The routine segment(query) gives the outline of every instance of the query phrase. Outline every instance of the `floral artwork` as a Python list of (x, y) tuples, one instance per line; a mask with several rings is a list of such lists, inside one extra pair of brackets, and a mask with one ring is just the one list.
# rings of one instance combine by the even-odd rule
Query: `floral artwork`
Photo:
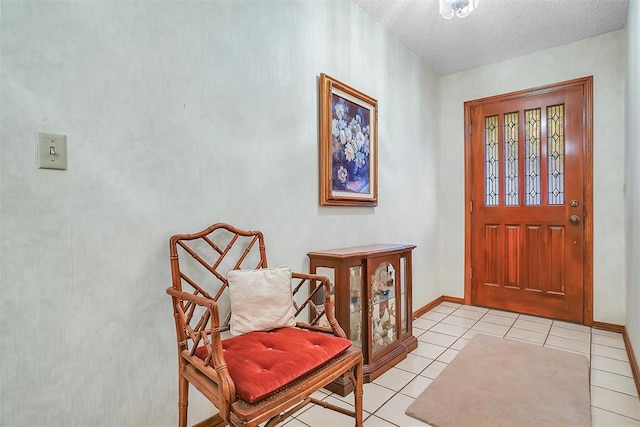
[(328, 76), (321, 74), (321, 102), (320, 106), (321, 116), (320, 142), (321, 146), (321, 180), (320, 185), (322, 205), (364, 206), (377, 206), (377, 101), (370, 97)]
[(370, 138), (369, 111), (335, 94), (332, 97), (332, 124), (331, 143), (332, 165), (332, 189), (360, 193), (368, 193), (370, 184), (369, 176), (370, 158)]

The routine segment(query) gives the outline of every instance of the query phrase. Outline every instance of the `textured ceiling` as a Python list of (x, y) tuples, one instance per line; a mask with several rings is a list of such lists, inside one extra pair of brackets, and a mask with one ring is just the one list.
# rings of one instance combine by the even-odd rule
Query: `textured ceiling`
[(449, 74), (475, 67), (492, 63), (625, 28), (628, 0), (480, 0), (479, 6), (468, 17), (461, 19), (455, 17), (449, 20), (442, 18), (438, 10), (438, 0), (352, 0), (392, 33), (406, 46), (423, 60), (432, 70), (441, 75)]

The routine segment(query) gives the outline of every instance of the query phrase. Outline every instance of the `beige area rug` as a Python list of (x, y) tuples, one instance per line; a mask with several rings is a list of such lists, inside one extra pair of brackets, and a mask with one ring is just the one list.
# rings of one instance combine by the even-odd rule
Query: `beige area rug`
[(548, 426), (591, 426), (590, 390), (588, 358), (582, 355), (486, 335), (476, 335), (459, 353), (444, 370), (406, 410), (406, 414), (435, 427), (498, 426), (521, 427)]

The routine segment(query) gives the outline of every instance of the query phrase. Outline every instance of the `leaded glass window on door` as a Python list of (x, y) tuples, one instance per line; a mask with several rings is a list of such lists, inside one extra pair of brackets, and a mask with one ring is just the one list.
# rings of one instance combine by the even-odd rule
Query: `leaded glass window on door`
[(485, 202), (486, 206), (498, 206), (500, 193), (499, 190), (499, 158), (498, 154), (499, 150), (498, 135), (498, 116), (485, 117)]
[(565, 204), (565, 106), (562, 104), (484, 117), (484, 198), (485, 206), (490, 207), (561, 205)]

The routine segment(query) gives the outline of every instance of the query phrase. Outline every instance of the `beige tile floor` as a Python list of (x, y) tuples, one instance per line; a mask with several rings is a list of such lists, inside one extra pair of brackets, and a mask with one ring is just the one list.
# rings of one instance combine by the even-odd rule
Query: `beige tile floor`
[[(414, 333), (420, 344), (406, 359), (372, 382), (364, 385), (364, 426), (369, 427), (398, 426), (403, 427), (425, 427), (425, 424), (405, 415), (404, 411), (413, 401), (439, 374), (473, 336), (479, 333), (489, 334), (584, 354), (590, 359), (591, 373), (591, 397), (593, 426), (640, 426), (640, 404), (621, 334), (589, 328), (581, 325), (495, 310), (444, 302), (413, 322)], [(309, 405), (286, 423), (286, 427), (329, 427), (353, 425), (353, 420), (336, 412)], [(344, 397), (324, 391), (316, 393), (316, 397), (348, 407), (353, 403), (352, 395)]]

